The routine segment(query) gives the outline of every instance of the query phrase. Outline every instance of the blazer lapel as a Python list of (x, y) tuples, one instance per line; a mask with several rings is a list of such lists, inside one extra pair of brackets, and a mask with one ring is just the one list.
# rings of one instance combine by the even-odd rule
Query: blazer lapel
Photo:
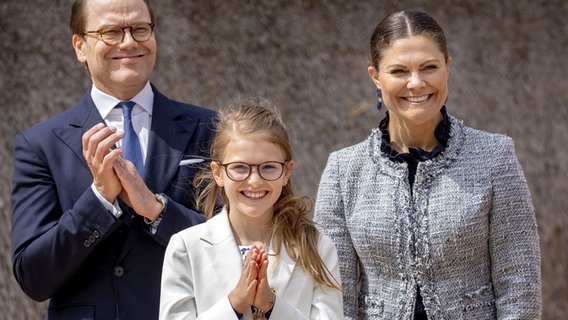
[(88, 168), (88, 166), (83, 156), (82, 149), (82, 135), (97, 123), (102, 123), (103, 120), (96, 108), (90, 96), (90, 90), (88, 90), (84, 97), (73, 107), (66, 111), (68, 120), (62, 127), (54, 128), (53, 133), (76, 154), (79, 160)]
[(231, 289), (239, 279), (235, 275), (240, 275), (243, 266), (242, 262), (242, 258), (230, 226), (227, 213), (225, 208), (207, 222), (209, 226), (206, 233), (200, 240), (205, 243), (205, 252), (211, 263), (211, 269), (221, 281), (219, 282), (229, 286), (225, 289)]
[(281, 248), (280, 256), (275, 256), (274, 252), (272, 248), (269, 249), (269, 255), (268, 278), (271, 287), (275, 288), (276, 294), (280, 296), (283, 296), (287, 288), (289, 282), (293, 273), (296, 264), (293, 259), (289, 256), (284, 247)]
[(158, 192), (166, 189), (182, 158), (188, 142), (193, 134), (197, 126), (197, 121), (188, 117), (178, 111), (174, 102), (161, 94), (153, 87), (155, 93), (151, 128), (149, 137), (147, 159), (143, 178), (151, 190)]
[[(151, 128), (149, 136), (147, 157), (145, 163), (145, 169), (142, 177), (149, 189), (155, 192), (165, 191), (176, 170), (190, 136), (192, 135), (196, 127), (196, 122), (184, 116), (178, 111), (173, 101), (162, 95), (153, 87), (154, 95), (153, 110)], [(121, 253), (121, 259), (127, 254), (134, 245), (140, 235), (140, 231), (133, 232), (131, 227), (129, 234)], [(137, 223), (143, 228), (142, 218), (134, 215), (131, 223)]]
[[(242, 258), (230, 226), (227, 213), (225, 207), (223, 210), (207, 222), (208, 227), (207, 231), (200, 240), (205, 243), (205, 252), (211, 264), (212, 277), (216, 276), (225, 287), (220, 289), (231, 290), (237, 282), (242, 269)], [(282, 249), (279, 257), (274, 256), (274, 251), (270, 247), (269, 252), (268, 279), (271, 287), (276, 288), (277, 295), (284, 296), (295, 268), (296, 264), (283, 248)]]
[[(89, 175), (91, 174), (82, 152), (82, 135), (88, 130), (98, 123), (105, 123), (95, 106), (90, 96), (90, 88), (83, 98), (73, 107), (66, 111), (67, 122), (60, 127), (53, 129), (53, 133), (77, 155), (79, 161), (83, 163)], [(136, 241), (139, 233), (130, 231), (128, 235), (126, 242), (121, 251), (119, 259), (120, 261)], [(122, 220), (130, 226), (134, 217), (125, 206), (121, 205), (127, 213)]]

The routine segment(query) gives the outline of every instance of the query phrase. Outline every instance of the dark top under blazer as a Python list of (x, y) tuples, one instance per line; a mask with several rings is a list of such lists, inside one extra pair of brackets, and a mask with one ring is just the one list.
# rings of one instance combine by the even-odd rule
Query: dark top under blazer
[(13, 208), (12, 230), (13, 270), (16, 279), (26, 294), (35, 300), (42, 301), (51, 297), (47, 319), (157, 319), (162, 261), (166, 246), (171, 235), (185, 228), (203, 222), (205, 217), (195, 212), (191, 184), (197, 166), (179, 166), (183, 158), (207, 157), (213, 134), (212, 121), (215, 111), (171, 100), (152, 87), (155, 97), (145, 170), (143, 178), (150, 190), (167, 196), (168, 204), (156, 234), (150, 233), (141, 216), (132, 213), (130, 208), (123, 207), (124, 214), (118, 219), (102, 205), (91, 189), (93, 178), (82, 153), (82, 134), (96, 124), (103, 121), (90, 96), (90, 91), (73, 107), (17, 135), (15, 139), (15, 147), (12, 204)]

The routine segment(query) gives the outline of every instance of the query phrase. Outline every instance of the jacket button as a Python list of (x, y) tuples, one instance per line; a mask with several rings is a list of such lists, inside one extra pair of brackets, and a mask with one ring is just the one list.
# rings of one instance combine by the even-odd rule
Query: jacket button
[(99, 238), (100, 236), (100, 232), (98, 230), (94, 230), (92, 234), (95, 238)]
[(91, 234), (88, 238), (88, 242), (89, 241), (92, 243), (94, 243), (96, 239), (95, 235)]
[(116, 266), (114, 269), (114, 274), (115, 276), (120, 278), (121, 277), (124, 275), (124, 268), (120, 266)]
[(85, 239), (83, 243), (84, 247), (89, 248), (91, 246), (92, 242), (90, 241), (88, 240), (90, 239)]

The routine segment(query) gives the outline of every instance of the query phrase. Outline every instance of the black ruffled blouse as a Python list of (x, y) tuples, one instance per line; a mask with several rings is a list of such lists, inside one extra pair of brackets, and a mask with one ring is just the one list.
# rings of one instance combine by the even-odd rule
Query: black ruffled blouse
[(411, 187), (413, 184), (418, 162), (425, 161), (434, 158), (443, 151), (444, 151), (447, 146), (450, 133), (450, 120), (447, 114), (446, 108), (444, 105), (441, 110), (443, 118), (437, 126), (434, 133), (435, 137), (440, 143), (431, 151), (426, 151), (420, 148), (410, 147), (408, 153), (400, 153), (393, 148), (390, 142), (390, 134), (388, 130), (388, 126), (390, 118), (387, 110), (385, 118), (380, 122), (379, 127), (382, 134), (381, 150), (384, 154), (388, 155), (391, 160), (401, 162), (407, 162), (409, 167), (409, 180)]

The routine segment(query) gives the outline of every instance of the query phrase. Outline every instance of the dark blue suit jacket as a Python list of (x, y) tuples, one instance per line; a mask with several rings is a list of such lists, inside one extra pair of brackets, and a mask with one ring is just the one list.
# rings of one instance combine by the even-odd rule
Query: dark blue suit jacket
[(12, 228), (13, 272), (18, 282), (26, 294), (39, 302), (50, 298), (47, 319), (157, 319), (163, 255), (170, 236), (176, 232), (204, 221), (204, 217), (193, 210), (195, 205), (191, 184), (198, 165), (179, 166), (181, 159), (188, 158), (208, 157), (210, 143), (213, 137), (212, 119), (216, 116), (214, 111), (170, 100), (152, 87), (155, 94), (151, 130), (143, 179), (153, 192), (167, 194), (168, 204), (156, 234), (151, 234), (142, 217), (133, 213), (131, 209), (123, 206), (123, 215), (118, 219), (104, 208), (91, 190), (92, 176), (82, 153), (82, 134), (96, 124), (103, 121), (90, 96), (90, 90), (77, 105), (15, 136), (15, 147), (12, 202), (13, 210)]

